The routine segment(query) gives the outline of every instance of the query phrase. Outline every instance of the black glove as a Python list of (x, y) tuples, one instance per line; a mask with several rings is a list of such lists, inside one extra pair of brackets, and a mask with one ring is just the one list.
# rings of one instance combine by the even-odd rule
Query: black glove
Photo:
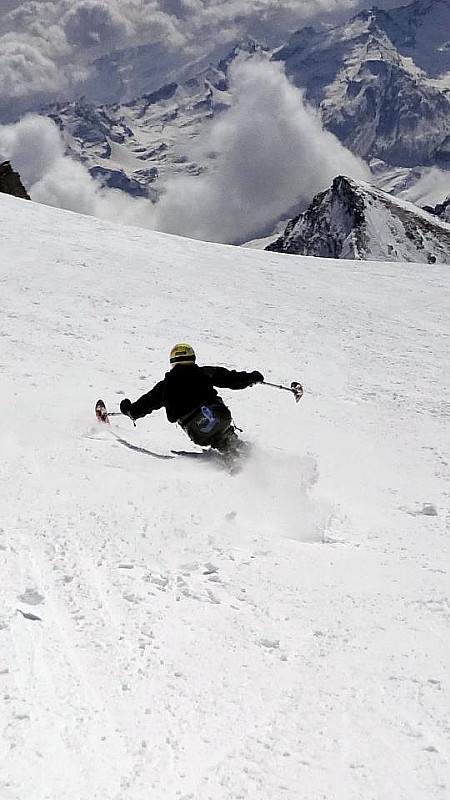
[(258, 383), (262, 383), (264, 380), (264, 376), (258, 371), (252, 371), (249, 376), (251, 380), (250, 384), (250, 386)]
[(133, 419), (131, 412), (130, 414), (131, 404), (132, 406), (131, 401), (127, 398), (126, 398), (120, 402), (120, 411), (125, 415)]

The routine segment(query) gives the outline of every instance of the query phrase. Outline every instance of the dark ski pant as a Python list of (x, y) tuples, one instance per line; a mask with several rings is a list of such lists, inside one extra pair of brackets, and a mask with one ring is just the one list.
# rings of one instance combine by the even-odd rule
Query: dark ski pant
[(199, 446), (206, 447), (210, 446), (219, 450), (226, 449), (229, 437), (235, 435), (232, 424), (231, 412), (223, 403), (216, 403), (201, 407), (179, 421), (180, 425), (192, 441)]

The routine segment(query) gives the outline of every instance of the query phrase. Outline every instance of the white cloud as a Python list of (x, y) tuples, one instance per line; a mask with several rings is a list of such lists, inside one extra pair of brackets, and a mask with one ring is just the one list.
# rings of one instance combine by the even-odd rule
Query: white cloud
[(3, 24), (9, 29), (13, 29), (17, 31), (27, 31), (30, 24), (45, 18), (52, 12), (52, 3), (44, 0), (30, 0), (23, 2), (9, 3), (9, 7), (4, 8)]
[(83, 0), (72, 4), (69, 10), (62, 19), (62, 23), (68, 42), (76, 47), (107, 46), (113, 48), (118, 47), (135, 34), (134, 28), (124, 14), (120, 13), (114, 2), (103, 2), (103, 0)]
[(422, 174), (419, 180), (412, 186), (399, 193), (399, 197), (415, 203), (420, 206), (428, 205), (433, 206), (443, 202), (450, 195), (450, 183), (448, 171), (442, 170), (436, 167), (422, 169)]
[(0, 156), (14, 161), (14, 165), (19, 169), (22, 179), (28, 189), (38, 182), (63, 155), (63, 148), (57, 126), (49, 119), (33, 115), (27, 115), (18, 124), (0, 126)]
[(14, 119), (25, 110), (33, 110), (53, 98), (66, 99), (86, 93), (94, 100), (103, 101), (103, 86), (96, 82), (95, 59), (114, 50), (141, 44), (160, 42), (168, 50), (179, 53), (184, 61), (212, 52), (217, 46), (249, 35), (278, 42), (296, 27), (300, 27), (318, 15), (322, 17), (339, 12), (350, 14), (361, 5), (370, 5), (359, 0), (286, 0), (282, 3), (277, 0), (144, 0), (15, 0), (3, 0), (0, 4), (0, 30), (11, 35), (14, 40), (3, 53), (6, 41), (1, 42), (0, 84), (2, 88), (0, 103), (0, 119)]
[(263, 233), (291, 208), (294, 203), (311, 199), (314, 194), (327, 187), (336, 175), (342, 173), (357, 178), (368, 178), (368, 171), (364, 163), (343, 147), (334, 135), (324, 130), (317, 114), (304, 103), (302, 94), (286, 78), (281, 65), (253, 59), (233, 66), (230, 76), (230, 90), (233, 97), (232, 107), (215, 122), (202, 143), (205, 150), (219, 153), (215, 170), (199, 178), (185, 177), (169, 182), (166, 194), (157, 206), (157, 227), (163, 231), (203, 239), (226, 242), (241, 242)]
[(305, 106), (301, 93), (290, 84), (282, 71), (281, 65), (251, 60), (235, 66), (231, 74), (232, 107), (213, 126), (203, 141), (203, 148), (219, 152), (215, 171), (199, 178), (183, 178), (170, 182), (165, 196), (155, 208), (149, 200), (136, 200), (119, 191), (101, 188), (82, 164), (65, 155), (63, 142), (57, 126), (47, 118), (29, 114), (16, 124), (0, 126), (0, 159), (9, 159), (18, 171), (33, 200), (63, 208), (116, 221), (209, 240), (235, 242), (253, 238), (274, 223), (301, 199), (309, 200), (318, 191), (326, 187), (339, 172), (358, 177), (367, 177), (366, 167), (344, 148), (333, 135), (323, 130), (316, 114)]
[(2, 87), (2, 94), (11, 100), (33, 95), (55, 92), (57, 90), (63, 91), (67, 87), (67, 82), (59, 71), (54, 61), (32, 43), (19, 38), (15, 38), (9, 33), (0, 38), (0, 79)]
[(268, 42), (278, 40), (279, 36), (287, 35), (296, 28), (315, 17), (327, 16), (339, 12), (352, 13), (359, 4), (358, 0), (293, 0), (285, 0), (281, 3), (274, 0), (218, 0), (204, 3), (201, 12), (192, 13), (189, 18), (190, 29), (195, 36), (202, 32), (207, 38), (209, 30), (224, 36), (229, 32), (231, 36), (241, 37), (247, 35), (264, 38)]
[(0, 68), (0, 121), (12, 121), (27, 111), (33, 111), (56, 99), (69, 99), (88, 93), (94, 99), (102, 101), (104, 86), (97, 82), (97, 70), (94, 62), (100, 56), (122, 48), (146, 42), (162, 42), (165, 48), (182, 50), (186, 42), (186, 36), (177, 18), (161, 12), (157, 0), (144, 3), (139, 0), (62, 0), (55, 2), (31, 0), (17, 4), (17, 8), (0, 8)]
[(58, 128), (50, 119), (30, 114), (16, 124), (0, 126), (0, 160), (8, 159), (18, 171), (26, 188), (34, 201), (86, 214), (121, 222), (152, 228), (153, 210), (150, 201), (134, 199), (119, 191), (102, 189), (92, 177), (84, 166), (64, 154), (64, 148)]

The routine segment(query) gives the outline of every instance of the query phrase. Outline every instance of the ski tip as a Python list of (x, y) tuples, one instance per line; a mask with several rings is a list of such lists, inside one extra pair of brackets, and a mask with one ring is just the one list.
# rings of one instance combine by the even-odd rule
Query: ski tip
[(95, 411), (96, 417), (99, 422), (110, 423), (107, 410), (105, 404), (103, 400), (99, 399), (96, 403), (95, 407)]
[(298, 403), (302, 397), (304, 393), (304, 390), (302, 384), (298, 382), (293, 381), (291, 384), (290, 388), (294, 395), (295, 401)]

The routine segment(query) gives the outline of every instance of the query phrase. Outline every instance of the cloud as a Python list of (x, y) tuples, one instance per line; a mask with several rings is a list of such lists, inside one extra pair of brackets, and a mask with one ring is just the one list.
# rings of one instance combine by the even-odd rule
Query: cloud
[(33, 200), (55, 206), (120, 222), (213, 241), (242, 242), (264, 233), (297, 203), (311, 198), (316, 192), (327, 187), (336, 174), (342, 173), (357, 177), (368, 177), (364, 164), (347, 151), (332, 134), (324, 131), (317, 115), (304, 104), (302, 94), (289, 83), (280, 64), (251, 60), (234, 66), (231, 72), (232, 107), (214, 123), (199, 145), (210, 153), (217, 152), (212, 172), (198, 178), (188, 177), (170, 181), (165, 195), (156, 207), (148, 200), (132, 198), (120, 191), (102, 188), (91, 176), (85, 167), (65, 154), (63, 141), (56, 124), (46, 117), (28, 115), (15, 124), (0, 126), (0, 159), (9, 159), (18, 171)]
[(305, 104), (302, 93), (291, 85), (285, 75), (281, 64), (253, 59), (234, 65), (230, 71), (231, 108), (216, 121), (201, 143), (205, 151), (218, 153), (214, 170), (204, 176), (176, 178), (168, 183), (167, 192), (158, 205), (156, 224), (159, 230), (207, 240), (237, 243), (265, 234), (296, 203), (310, 200), (314, 194), (328, 186), (336, 175), (341, 173), (357, 178), (368, 178), (368, 171), (364, 163), (343, 147), (334, 135), (324, 130), (317, 114)]
[[(44, 105), (57, 99), (67, 100), (87, 94), (98, 102), (104, 101), (105, 87), (98, 79), (96, 60), (102, 55), (143, 43), (162, 42), (163, 49), (183, 51), (187, 37), (182, 31), (183, 25), (173, 16), (161, 12), (157, 0), (150, 0), (144, 4), (139, 0), (62, 0), (53, 1), (33, 0), (5, 9), (2, 1), (0, 12), (0, 71), (0, 121), (7, 122), (17, 120), (24, 112), (37, 110)], [(117, 89), (122, 85), (116, 82)]]
[(190, 10), (189, 5), (185, 0), (160, 0), (159, 4), (161, 11), (175, 17), (179, 19), (183, 19), (188, 15)]
[(135, 33), (133, 26), (126, 16), (120, 13), (114, 2), (104, 2), (100, 0), (82, 0), (80, 2), (73, 4), (62, 20), (62, 25), (69, 43), (76, 46), (86, 47), (102, 45), (103, 46), (118, 47)]
[(324, 17), (341, 12), (352, 13), (359, 4), (358, 0), (292, 0), (285, 0), (281, 3), (274, 0), (216, 0), (216, 2), (205, 2), (200, 14), (197, 8), (189, 16), (189, 34), (196, 36), (201, 34), (208, 39), (211, 47), (210, 32), (221, 35), (223, 40), (232, 37), (243, 37), (249, 35), (269, 43), (278, 42), (280, 37), (286, 36), (298, 27), (314, 18)]
[[(23, 112), (33, 110), (54, 99), (68, 99), (86, 94), (95, 101), (102, 102), (105, 98), (103, 84), (97, 81), (96, 59), (118, 49), (159, 42), (170, 53), (166, 69), (170, 71), (174, 51), (185, 63), (215, 50), (218, 44), (225, 44), (250, 35), (273, 44), (278, 43), (293, 30), (318, 16), (322, 18), (339, 13), (349, 14), (370, 3), (356, 0), (286, 0), (282, 3), (277, 0), (29, 0), (28, 0), (3, 0), (0, 4), (0, 30), (14, 41), (1, 40), (0, 79), (2, 94), (0, 101), (0, 118), (14, 120)], [(116, 85), (119, 92), (121, 85), (120, 80)]]
[(0, 160), (8, 159), (19, 172), (24, 184), (34, 201), (114, 221), (139, 225), (145, 227), (153, 227), (153, 210), (150, 201), (133, 199), (121, 191), (101, 188), (82, 164), (65, 155), (63, 143), (58, 128), (50, 119), (31, 114), (15, 124), (0, 126)]
[(37, 47), (29, 41), (14, 38), (11, 34), (7, 34), (0, 38), (0, 78), (2, 86), (2, 93), (11, 100), (18, 99), (31, 94), (42, 94), (66, 89), (67, 83), (61, 75), (54, 61), (48, 57)]
[(398, 193), (399, 197), (421, 206), (427, 205), (434, 206), (442, 202), (449, 196), (450, 190), (449, 172), (435, 167), (429, 168), (422, 168), (419, 180), (413, 185)]
[(59, 96), (66, 96), (70, 91), (71, 85), (75, 82), (79, 83), (86, 75), (86, 71), (72, 66), (59, 66), (59, 60), (69, 56), (70, 52), (63, 31), (59, 26), (45, 25), (41, 22), (35, 20), (29, 25), (27, 33), (16, 33), (9, 32), (0, 37), (0, 122), (16, 119), (23, 113)]
[(26, 32), (30, 25), (47, 15), (47, 12), (51, 10), (50, 3), (39, 0), (28, 0), (28, 2), (17, 3), (14, 7), (6, 9), (2, 20), (3, 24), (8, 30), (12, 30)]

